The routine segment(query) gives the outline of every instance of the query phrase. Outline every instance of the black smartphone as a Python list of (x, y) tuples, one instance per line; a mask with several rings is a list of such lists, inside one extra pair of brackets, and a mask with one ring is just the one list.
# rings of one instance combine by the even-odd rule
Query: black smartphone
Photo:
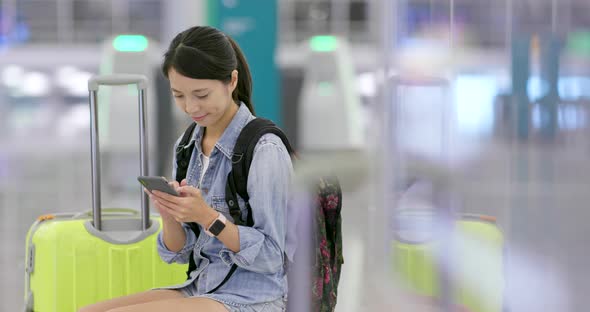
[(159, 191), (175, 196), (179, 196), (175, 189), (170, 185), (168, 181), (165, 177), (157, 176), (138, 176), (137, 179), (148, 191), (152, 192), (155, 190)]

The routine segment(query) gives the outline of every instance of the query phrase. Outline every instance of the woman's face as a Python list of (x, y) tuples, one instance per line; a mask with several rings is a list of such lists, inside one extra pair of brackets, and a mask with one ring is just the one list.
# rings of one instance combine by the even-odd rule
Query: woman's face
[(229, 111), (230, 105), (235, 105), (232, 99), (232, 95), (237, 83), (237, 71), (233, 71), (230, 83), (224, 83), (218, 80), (196, 79), (190, 78), (182, 75), (172, 68), (170, 68), (168, 76), (170, 82), (172, 93), (175, 100), (175, 104), (201, 126), (206, 127), (214, 125)]

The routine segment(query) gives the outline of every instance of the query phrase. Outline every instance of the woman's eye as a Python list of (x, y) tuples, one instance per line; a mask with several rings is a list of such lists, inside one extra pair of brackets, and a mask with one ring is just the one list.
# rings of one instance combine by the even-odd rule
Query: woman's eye
[(208, 94), (200, 96), (197, 96), (198, 99), (203, 99), (207, 98)]
[(176, 98), (179, 99), (183, 97), (182, 95), (173, 95), (175, 99)]

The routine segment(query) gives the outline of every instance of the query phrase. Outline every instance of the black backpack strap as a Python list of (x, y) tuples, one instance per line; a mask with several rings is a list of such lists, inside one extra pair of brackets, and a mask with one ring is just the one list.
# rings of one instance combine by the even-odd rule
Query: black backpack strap
[[(254, 224), (251, 208), (248, 202), (250, 197), (247, 192), (248, 176), (250, 166), (254, 156), (254, 150), (258, 142), (263, 135), (271, 133), (278, 136), (286, 147), (289, 154), (293, 155), (294, 151), (283, 131), (275, 125), (272, 121), (262, 118), (256, 118), (251, 121), (242, 129), (234, 146), (232, 160), (232, 169), (228, 175), (226, 186), (225, 199), (235, 224), (238, 225), (253, 226)], [(247, 213), (247, 221), (242, 220), (240, 209), (237, 198), (238, 194), (246, 203)]]
[(179, 184), (186, 176), (189, 164), (192, 154), (194, 148), (192, 148), (188, 145), (190, 144), (192, 135), (196, 126), (196, 123), (192, 123), (185, 131), (183, 136), (176, 149), (176, 161), (177, 167), (175, 179)]
[(228, 273), (224, 279), (218, 286), (211, 290), (206, 293), (209, 294), (210, 294), (215, 292), (227, 282), (236, 270), (239, 267), (235, 264), (233, 264)]
[[(183, 136), (176, 149), (176, 162), (177, 166), (175, 180), (179, 183), (186, 178), (188, 168), (194, 147), (189, 146), (192, 136), (197, 123), (192, 123), (185, 131)], [(193, 252), (191, 251), (189, 259), (189, 264), (187, 272), (187, 279), (190, 279), (190, 273), (196, 269), (196, 264), (193, 257)], [(187, 223), (194, 234), (198, 239), (200, 232), (199, 225), (191, 221), (191, 223)]]
[[(242, 130), (239, 135), (234, 147), (232, 159), (232, 169), (228, 175), (225, 198), (227, 204), (230, 210), (230, 214), (234, 220), (234, 224), (238, 225), (253, 226), (254, 224), (252, 210), (249, 203), (249, 197), (247, 191), (247, 184), (248, 174), (253, 157), (255, 147), (262, 136), (269, 133), (272, 133), (280, 137), (290, 154), (294, 154), (293, 150), (285, 134), (270, 120), (261, 118), (256, 118), (248, 123)], [(243, 221), (237, 199), (238, 194), (246, 202), (247, 214), (247, 221)], [(237, 269), (237, 265), (233, 264), (230, 270), (222, 282), (215, 288), (207, 293), (212, 293), (224, 285), (230, 278)]]

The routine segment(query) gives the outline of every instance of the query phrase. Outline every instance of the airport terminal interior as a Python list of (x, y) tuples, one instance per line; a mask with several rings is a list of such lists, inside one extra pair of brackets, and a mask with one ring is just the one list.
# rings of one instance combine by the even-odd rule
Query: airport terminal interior
[[(336, 312), (368, 311), (583, 312), (590, 289), (590, 255), (583, 238), (590, 236), (590, 139), (590, 0), (0, 0), (0, 260), (0, 311), (61, 311), (54, 307), (37, 307), (33, 301), (44, 296), (30, 286), (35, 256), (26, 233), (40, 216), (62, 213), (75, 218), (91, 218), (92, 200), (90, 117), (88, 80), (95, 75), (123, 73), (147, 76), (147, 136), (150, 174), (172, 178), (173, 144), (192, 121), (174, 105), (168, 80), (161, 74), (162, 57), (174, 35), (193, 25), (212, 25), (234, 38), (241, 46), (253, 72), (253, 101), (258, 115), (272, 120), (284, 130), (302, 158), (294, 166), (301, 181), (317, 173), (337, 174), (342, 186), (343, 263)], [(140, 209), (137, 91), (131, 86), (102, 88), (97, 97), (100, 152), (102, 207)]]

